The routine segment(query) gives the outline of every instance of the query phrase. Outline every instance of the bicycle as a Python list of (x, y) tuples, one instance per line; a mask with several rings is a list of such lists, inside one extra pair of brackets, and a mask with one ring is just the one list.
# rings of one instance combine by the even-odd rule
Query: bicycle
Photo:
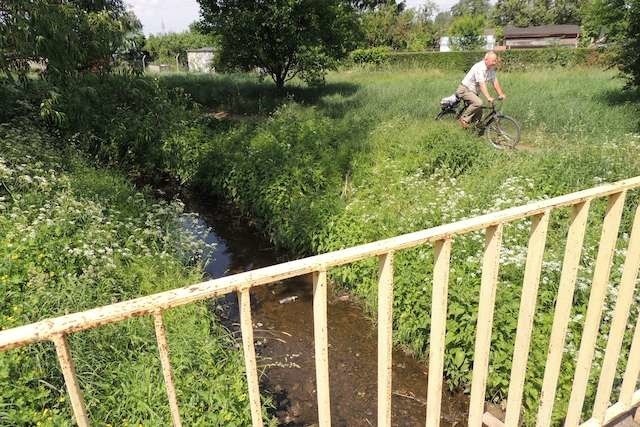
[[(479, 136), (486, 135), (489, 142), (497, 149), (514, 148), (519, 143), (521, 130), (518, 122), (513, 118), (504, 114), (497, 108), (495, 100), (490, 106), (481, 106), (482, 110), (489, 110), (488, 114), (484, 114), (481, 118), (475, 120), (473, 125)], [(440, 102), (441, 110), (436, 117), (436, 121), (450, 115), (454, 115), (456, 119), (460, 118), (464, 110), (468, 107), (469, 103), (459, 98), (455, 95), (445, 98)]]

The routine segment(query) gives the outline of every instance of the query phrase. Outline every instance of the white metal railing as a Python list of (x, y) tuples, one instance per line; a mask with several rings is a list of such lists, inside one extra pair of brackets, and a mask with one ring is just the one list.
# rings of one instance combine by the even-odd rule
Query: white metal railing
[[(46, 320), (0, 332), (0, 352), (37, 342), (52, 341), (55, 345), (77, 424), (86, 427), (89, 422), (68, 342), (70, 334), (138, 316), (153, 316), (161, 363), (174, 427), (181, 424), (163, 320), (163, 311), (236, 291), (239, 300), (243, 345), (253, 426), (262, 426), (260, 396), (251, 317), (250, 288), (313, 273), (313, 304), (319, 426), (330, 426), (330, 405), (327, 322), (327, 269), (372, 257), (379, 257), (378, 310), (378, 426), (391, 425), (391, 365), (394, 252), (429, 243), (434, 245), (434, 261), (426, 421), (428, 427), (439, 425), (444, 362), (449, 266), (454, 237), (484, 229), (485, 239), (468, 424), (472, 426), (489, 425), (517, 426), (519, 422), (536, 299), (550, 215), (553, 209), (567, 206), (572, 209), (536, 426), (550, 426), (565, 338), (591, 201), (597, 198), (608, 198), (585, 323), (565, 425), (571, 427), (579, 425), (616, 243), (627, 191), (640, 188), (640, 176), (610, 184), (388, 239), (204, 282), (190, 286)], [(484, 412), (484, 405), (492, 325), (503, 228), (505, 224), (525, 218), (532, 219), (505, 419), (504, 423)], [(640, 205), (635, 214), (592, 415), (582, 426), (600, 426), (640, 404), (640, 390), (636, 390), (640, 369), (640, 315), (635, 331), (617, 403), (609, 405), (618, 360), (640, 265)]]

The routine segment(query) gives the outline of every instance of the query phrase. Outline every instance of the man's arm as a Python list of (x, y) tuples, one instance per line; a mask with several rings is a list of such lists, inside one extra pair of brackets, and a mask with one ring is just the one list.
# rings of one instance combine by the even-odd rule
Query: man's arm
[(506, 96), (503, 91), (501, 87), (497, 77), (495, 77), (493, 81), (493, 85), (499, 97), (504, 98), (502, 99), (506, 98)]
[(483, 94), (489, 103), (491, 103), (495, 100), (494, 99), (489, 93), (485, 82), (480, 82), (479, 85), (481, 93)]

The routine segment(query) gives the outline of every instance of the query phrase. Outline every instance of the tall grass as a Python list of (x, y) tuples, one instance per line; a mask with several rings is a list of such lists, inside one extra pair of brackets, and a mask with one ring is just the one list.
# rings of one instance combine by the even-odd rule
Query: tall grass
[[(640, 174), (640, 161), (636, 155), (640, 146), (638, 93), (622, 93), (622, 83), (608, 72), (577, 68), (568, 70), (504, 73), (499, 75), (508, 97), (503, 109), (523, 124), (522, 150), (505, 152), (491, 149), (485, 141), (459, 128), (454, 121), (434, 122), (439, 98), (451, 94), (463, 75), (435, 70), (386, 71), (380, 72), (349, 71), (329, 75), (329, 89), (324, 93), (297, 87), (250, 123), (241, 120), (213, 121), (195, 142), (186, 139), (173, 146), (198, 147), (198, 156), (188, 174), (190, 182), (230, 198), (260, 225), (274, 243), (300, 253), (324, 252), (437, 225), (467, 217)], [(479, 234), (455, 241), (451, 282), (445, 372), (450, 387), (466, 389), (470, 382), (482, 238)], [(529, 222), (525, 221), (507, 228), (492, 347), (488, 397), (496, 401), (506, 399)], [(428, 351), (432, 250), (426, 247), (398, 254), (395, 283), (394, 340), (424, 358)], [(539, 396), (566, 229), (567, 212), (555, 214), (548, 242), (524, 400), (529, 423)], [(568, 341), (568, 352), (559, 385), (559, 401), (554, 419), (560, 420), (568, 397), (575, 354), (580, 336), (580, 314), (585, 308), (598, 238), (598, 217), (605, 209), (595, 204), (581, 280)], [(360, 296), (374, 314), (376, 301), (376, 267), (374, 261), (332, 271), (334, 280)], [(211, 109), (243, 107), (240, 100), (230, 101), (200, 93), (196, 98)], [(639, 197), (632, 193), (622, 230), (628, 234), (632, 209)], [(253, 81), (249, 93), (270, 90)], [(212, 88), (229, 80), (209, 77)], [(616, 262), (618, 266), (625, 254), (622, 246)], [(190, 92), (189, 77), (181, 77)]]
[[(201, 281), (199, 259), (204, 247), (182, 230), (179, 220), (182, 204), (158, 202), (139, 192), (118, 172), (93, 169), (76, 152), (54, 148), (58, 144), (34, 121), (17, 120), (0, 126), (0, 286), (3, 292), (0, 307), (0, 329), (7, 329), (51, 317), (92, 308)], [(170, 420), (152, 321), (148, 318), (140, 318), (72, 335), (70, 343), (91, 421), (101, 425), (168, 425)], [(166, 312), (169, 343), (183, 421), (190, 425), (249, 425), (250, 421), (243, 361), (233, 339), (211, 316), (205, 303)], [(72, 425), (71, 409), (53, 347), (49, 342), (0, 353), (0, 425)]]
[[(102, 116), (114, 115), (124, 122), (116, 130), (104, 125), (98, 115), (84, 122), (79, 114), (80, 134), (69, 134), (73, 127), (56, 126), (78, 141), (108, 141), (97, 147), (97, 158), (118, 159), (175, 175), (184, 183), (229, 198), (276, 244), (296, 254), (324, 252), (432, 226), (640, 174), (639, 93), (625, 92), (613, 73), (584, 68), (565, 70), (500, 73), (501, 82), (508, 96), (504, 110), (523, 125), (522, 151), (495, 151), (482, 139), (462, 129), (453, 121), (434, 122), (439, 99), (453, 92), (463, 74), (420, 69), (371, 72), (352, 70), (331, 74), (325, 88), (308, 88), (294, 83), (285, 97), (276, 96), (273, 85), (250, 76), (167, 76), (158, 81), (126, 83), (145, 97), (159, 100), (159, 108), (118, 95), (117, 79), (101, 86), (92, 99), (100, 99), (100, 91), (114, 91), (100, 107)], [(454, 242), (444, 371), (450, 388), (468, 389), (472, 364), (482, 235), (474, 234)], [(529, 223), (525, 220), (506, 229), (488, 383), (488, 397), (498, 402), (506, 397)], [(394, 340), (424, 358), (428, 352), (432, 250), (426, 247), (398, 254), (395, 279)], [(525, 392), (525, 421), (530, 422), (538, 399), (566, 229), (567, 211), (554, 214), (548, 241)], [(559, 389), (555, 420), (560, 420), (565, 406), (589, 288), (603, 205), (596, 203), (593, 209)], [(361, 297), (372, 314), (376, 311), (376, 267), (373, 261), (331, 271), (334, 281)], [(624, 219), (615, 272), (625, 255), (624, 240), (639, 195), (633, 193)], [(58, 102), (60, 113), (80, 111), (72, 91)], [(155, 117), (164, 122), (158, 128), (142, 132)], [(141, 112), (145, 126), (128, 122)], [(133, 153), (117, 151), (119, 147), (130, 147)], [(604, 317), (611, 313), (611, 296)], [(201, 104), (193, 109), (188, 100)]]

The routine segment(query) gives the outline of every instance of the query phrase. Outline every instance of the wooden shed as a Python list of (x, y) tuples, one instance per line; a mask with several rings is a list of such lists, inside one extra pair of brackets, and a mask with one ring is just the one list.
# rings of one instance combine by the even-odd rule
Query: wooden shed
[(523, 27), (519, 27), (507, 26), (504, 31), (504, 41), (506, 49), (519, 48), (531, 48), (555, 46), (560, 46), (577, 47), (580, 33), (580, 26), (571, 24), (565, 24), (561, 25), (550, 25)]

